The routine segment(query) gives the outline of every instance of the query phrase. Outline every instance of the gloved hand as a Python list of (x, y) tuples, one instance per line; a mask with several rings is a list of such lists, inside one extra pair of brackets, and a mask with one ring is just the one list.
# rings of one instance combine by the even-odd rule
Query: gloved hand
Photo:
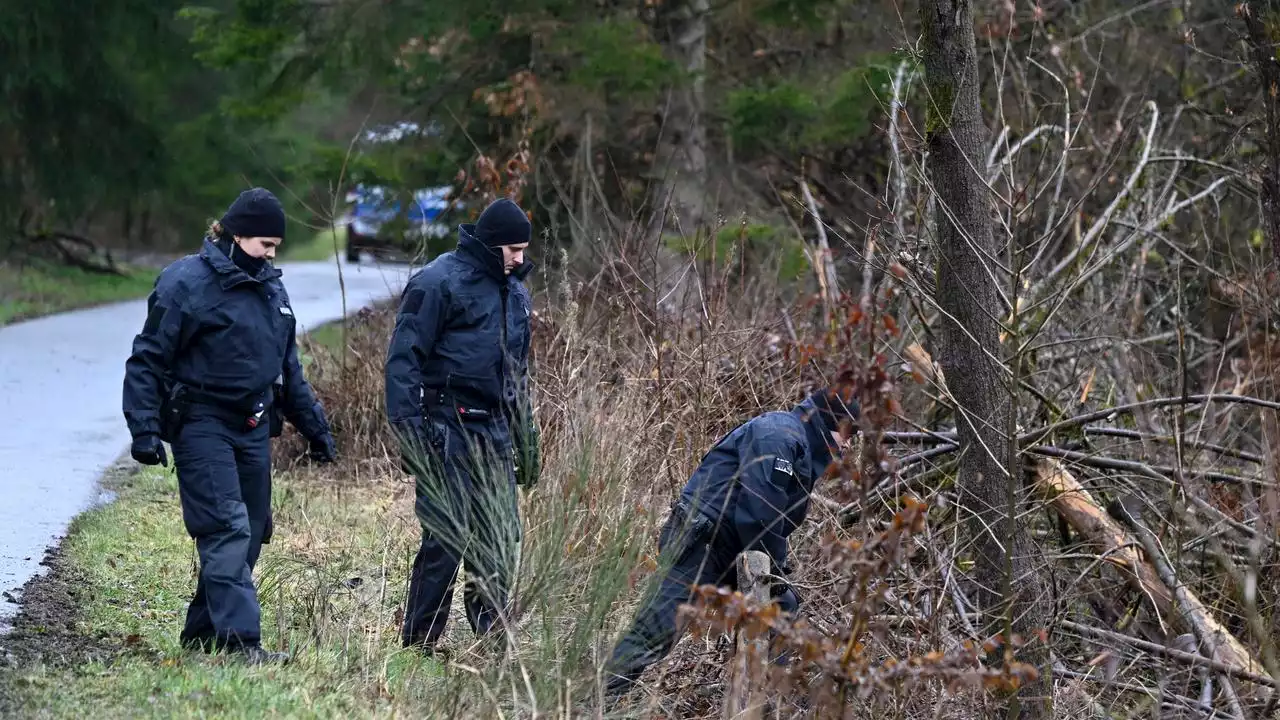
[(788, 559), (784, 559), (781, 563), (773, 563), (772, 574), (779, 577), (772, 581), (770, 592), (771, 598), (785, 611), (793, 614), (799, 609), (800, 599), (794, 588), (787, 579), (793, 570)]
[(323, 463), (330, 463), (335, 461), (337, 456), (337, 450), (335, 441), (333, 437), (330, 433), (326, 432), (310, 440), (309, 456), (312, 460)]
[(540, 435), (536, 423), (530, 418), (523, 437), (516, 445), (516, 478), (517, 484), (530, 488), (535, 487), (540, 479), (541, 466), (540, 459)]
[(269, 510), (266, 520), (264, 532), (261, 540), (262, 544), (269, 544), (274, 534), (274, 528), (272, 512)]
[(780, 609), (786, 612), (793, 614), (799, 609), (800, 604), (800, 600), (793, 587), (788, 584), (775, 583), (771, 589), (771, 595), (773, 600), (778, 604)]
[(158, 435), (150, 434), (145, 434), (134, 438), (130, 450), (132, 458), (143, 465), (157, 465), (168, 466), (168, 458), (163, 444)]

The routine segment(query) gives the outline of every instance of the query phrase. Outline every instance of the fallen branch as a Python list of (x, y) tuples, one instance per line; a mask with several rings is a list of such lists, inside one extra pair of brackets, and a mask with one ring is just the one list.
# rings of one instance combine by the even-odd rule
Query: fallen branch
[(1031, 444), (1054, 432), (1083, 425), (1098, 420), (1106, 419), (1119, 414), (1132, 414), (1135, 410), (1182, 405), (1195, 405), (1213, 402), (1248, 404), (1273, 410), (1280, 411), (1280, 403), (1272, 402), (1253, 397), (1228, 394), (1203, 394), (1178, 397), (1161, 398), (1137, 402), (1096, 411), (1062, 420), (1046, 427), (1024, 433), (1017, 438), (1020, 444)]
[[(1085, 427), (1084, 432), (1088, 435), (1095, 435), (1156, 442), (1166, 444), (1176, 444), (1177, 438), (1171, 436), (1148, 433), (1120, 428), (1098, 427)], [(1230, 457), (1257, 464), (1262, 464), (1266, 461), (1262, 456), (1251, 453), (1202, 441), (1183, 440), (1182, 445), (1191, 448), (1208, 450), (1224, 456)]]
[[(1132, 471), (1148, 476), (1152, 471), (1170, 478), (1176, 478), (1179, 471), (1173, 467), (1151, 465), (1139, 462), (1110, 458), (1092, 454), (1062, 449), (1051, 446), (1033, 446), (1025, 449), (1027, 453), (1060, 458), (1076, 464), (1103, 469)], [(1197, 470), (1188, 468), (1180, 472), (1184, 476), (1201, 477), (1208, 480), (1236, 484), (1258, 482), (1256, 480), (1218, 472)]]
[(1071, 527), (1090, 544), (1100, 549), (1103, 561), (1121, 570), (1127, 582), (1146, 597), (1164, 625), (1165, 619), (1172, 619), (1185, 629), (1202, 631), (1219, 641), (1211, 650), (1210, 658), (1249, 676), (1263, 676), (1262, 665), (1252, 657), (1248, 650), (1217, 621), (1189, 589), (1177, 585), (1177, 596), (1152, 565), (1145, 561), (1136, 548), (1137, 544), (1129, 535), (1092, 497), (1088, 491), (1054, 458), (1041, 458), (1031, 466), (1036, 489)]
[(1135, 648), (1159, 655), (1189, 665), (1208, 668), (1236, 678), (1275, 688), (1280, 686), (1275, 679), (1263, 674), (1251, 674), (1231, 665), (1196, 654), (1161, 645), (1120, 633), (1068, 620), (1060, 620), (1059, 625), (1063, 628), (1109, 642), (1122, 642)]
[[(123, 277), (125, 273), (116, 266), (109, 253), (102, 251), (91, 241), (79, 235), (62, 231), (49, 231), (24, 236), (27, 242), (35, 248), (51, 248), (55, 250), (63, 263), (91, 273)], [(94, 261), (94, 255), (102, 254), (104, 258), (100, 263)], [(77, 247), (83, 250), (83, 256), (71, 248)]]
[[(1233, 638), (1226, 630), (1216, 623), (1208, 611), (1194, 594), (1178, 579), (1170, 562), (1160, 546), (1159, 540), (1149, 528), (1122, 503), (1116, 505), (1124, 521), (1137, 536), (1146, 553), (1148, 561), (1152, 564), (1164, 584), (1172, 590), (1178, 608), (1194, 636), (1205, 647), (1207, 657), (1221, 656), (1224, 645), (1229, 653)], [(1223, 688), (1237, 717), (1242, 719), (1243, 715), (1238, 696), (1228, 677), (1223, 677)], [(1246, 655), (1245, 660), (1252, 661), (1251, 656)]]

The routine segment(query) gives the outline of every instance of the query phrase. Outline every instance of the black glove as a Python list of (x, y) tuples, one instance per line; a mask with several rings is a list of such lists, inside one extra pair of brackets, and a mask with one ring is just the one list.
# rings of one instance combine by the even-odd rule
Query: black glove
[(800, 600), (793, 587), (789, 584), (775, 583), (771, 589), (771, 598), (778, 604), (780, 609), (786, 612), (793, 614), (799, 609), (800, 604)]
[(335, 441), (333, 437), (330, 433), (326, 432), (310, 440), (309, 456), (312, 460), (323, 463), (330, 463), (335, 461), (337, 456), (337, 450)]
[(440, 425), (426, 418), (415, 418), (397, 423), (392, 427), (401, 447), (401, 469), (405, 474), (414, 475), (428, 470), (443, 457), (446, 442), (445, 431)]
[(269, 544), (273, 536), (274, 528), (272, 512), (269, 509), (261, 542), (263, 544)]
[(535, 422), (530, 418), (521, 441), (516, 443), (516, 478), (517, 484), (530, 488), (536, 486), (540, 478), (541, 467), (540, 456), (540, 434)]
[(132, 458), (143, 465), (157, 465), (168, 466), (168, 458), (163, 444), (158, 435), (150, 434), (145, 434), (134, 439), (130, 450)]

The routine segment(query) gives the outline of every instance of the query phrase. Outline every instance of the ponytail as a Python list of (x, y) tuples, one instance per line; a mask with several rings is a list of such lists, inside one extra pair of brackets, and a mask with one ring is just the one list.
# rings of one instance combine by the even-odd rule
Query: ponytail
[(219, 220), (212, 220), (209, 225), (207, 231), (208, 236), (215, 240), (231, 240), (231, 234), (227, 232)]
[(219, 220), (212, 220), (207, 229), (206, 236), (223, 252), (229, 256), (231, 255), (234, 245), (234, 240), (232, 234), (226, 230)]

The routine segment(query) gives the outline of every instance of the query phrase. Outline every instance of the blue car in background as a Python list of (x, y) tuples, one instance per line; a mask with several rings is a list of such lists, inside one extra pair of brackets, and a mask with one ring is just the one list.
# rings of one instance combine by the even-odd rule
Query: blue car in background
[(402, 208), (399, 195), (382, 186), (358, 186), (346, 196), (350, 207), (347, 224), (346, 257), (348, 262), (356, 263), (360, 261), (362, 251), (368, 251), (376, 256), (404, 254), (411, 260), (421, 256), (430, 240), (447, 237), (451, 234), (459, 206), (451, 197), (453, 186), (443, 186), (416, 190), (411, 195), (406, 208)]

